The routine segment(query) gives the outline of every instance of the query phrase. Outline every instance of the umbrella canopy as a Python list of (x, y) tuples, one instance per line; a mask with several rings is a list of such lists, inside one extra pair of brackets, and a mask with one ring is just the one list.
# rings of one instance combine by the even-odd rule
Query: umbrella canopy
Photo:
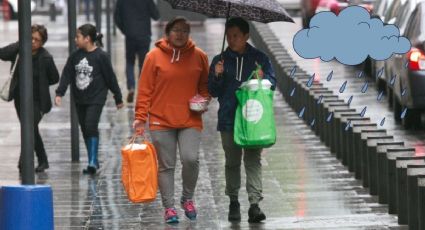
[[(294, 22), (293, 20), (280, 3), (275, 0), (164, 0), (171, 4), (172, 8), (200, 13), (213, 18), (226, 18), (226, 22), (231, 17), (241, 17), (247, 20), (255, 21), (265, 23), (279, 21)], [(226, 35), (224, 35), (221, 52), (222, 54), (224, 50), (225, 38)]]
[(293, 20), (282, 6), (275, 0), (164, 0), (169, 2), (172, 8), (190, 11), (200, 13), (213, 18), (226, 18), (236, 16), (246, 18), (244, 19), (265, 23), (279, 21), (294, 22)]

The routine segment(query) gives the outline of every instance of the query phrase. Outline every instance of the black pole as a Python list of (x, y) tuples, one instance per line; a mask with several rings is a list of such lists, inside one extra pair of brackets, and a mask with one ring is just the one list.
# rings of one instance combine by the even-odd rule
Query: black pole
[(101, 15), (102, 1), (100, 0), (95, 0), (95, 18), (96, 28), (98, 33), (101, 33), (101, 17), (102, 19)]
[(18, 14), (19, 22), (19, 84), (20, 91), (19, 93), (20, 101), (21, 147), (22, 171), (22, 184), (29, 185), (35, 184), (34, 167), (34, 120), (33, 116), (34, 112), (33, 107), (33, 90), (32, 57), (32, 44), (31, 21), (31, 16), (30, 1), (24, 0), (19, 0), (18, 3), (19, 10)]
[[(112, 31), (113, 36), (116, 36), (116, 28), (115, 19), (116, 18), (112, 17), (113, 18), (113, 22), (112, 25), (113, 23), (112, 29), (113, 27), (113, 33)], [(117, 0), (113, 0), (113, 7), (115, 13), (116, 1)]]
[[(72, 90), (70, 90), (70, 95), (71, 101), (70, 99), (71, 121), (71, 154), (72, 162), (79, 162), (79, 138), (78, 121), (78, 117), (76, 109), (75, 102)], [(76, 0), (68, 0), (68, 32), (69, 50), (69, 54), (72, 54), (76, 49), (75, 39), (76, 35)]]
[(107, 26), (106, 30), (107, 36), (107, 52), (109, 55), (110, 58), (111, 56), (111, 29), (110, 31), (111, 23), (111, 0), (106, 0), (106, 12)]

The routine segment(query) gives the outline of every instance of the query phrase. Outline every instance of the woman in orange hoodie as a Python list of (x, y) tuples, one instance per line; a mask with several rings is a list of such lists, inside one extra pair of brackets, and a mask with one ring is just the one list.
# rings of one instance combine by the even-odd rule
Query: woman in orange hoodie
[(180, 201), (187, 217), (192, 220), (196, 219), (196, 210), (193, 202), (193, 198), (199, 171), (199, 150), (202, 125), (202, 112), (190, 111), (189, 100), (197, 95), (209, 99), (207, 86), (208, 78), (208, 59), (205, 53), (195, 45), (193, 41), (189, 38), (190, 26), (187, 20), (180, 16), (168, 22), (165, 28), (165, 37), (156, 42), (155, 47), (146, 55), (138, 86), (138, 92), (135, 108), (135, 119), (133, 127), (139, 135), (143, 134), (146, 122), (148, 124), (153, 143), (157, 151), (159, 167), (158, 181), (165, 213), (164, 218), (167, 223), (178, 223), (178, 218), (174, 203), (174, 174), (176, 162), (177, 146), (182, 164), (183, 193)]

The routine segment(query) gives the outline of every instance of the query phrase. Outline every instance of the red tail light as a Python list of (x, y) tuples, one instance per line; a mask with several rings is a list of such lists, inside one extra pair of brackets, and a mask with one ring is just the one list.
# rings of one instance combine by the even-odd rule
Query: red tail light
[(420, 50), (416, 48), (412, 48), (407, 54), (408, 62), (409, 60), (409, 65), (408, 65), (410, 70), (415, 71), (421, 70), (425, 70), (425, 57), (424, 53)]

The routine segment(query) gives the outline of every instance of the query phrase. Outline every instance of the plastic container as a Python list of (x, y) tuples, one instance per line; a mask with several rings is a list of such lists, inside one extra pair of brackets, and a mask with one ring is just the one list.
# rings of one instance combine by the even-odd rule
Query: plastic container
[(209, 104), (209, 100), (205, 98), (200, 95), (197, 95), (195, 96), (189, 100), (189, 102), (190, 110), (194, 111), (199, 112), (207, 110), (208, 104)]
[[(259, 80), (257, 79), (252, 79), (250, 80), (245, 82), (240, 86), (243, 88), (247, 88), (249, 90), (258, 90), (259, 88)], [(272, 83), (267, 79), (262, 79), (261, 81), (262, 89), (270, 89), (272, 85)]]

